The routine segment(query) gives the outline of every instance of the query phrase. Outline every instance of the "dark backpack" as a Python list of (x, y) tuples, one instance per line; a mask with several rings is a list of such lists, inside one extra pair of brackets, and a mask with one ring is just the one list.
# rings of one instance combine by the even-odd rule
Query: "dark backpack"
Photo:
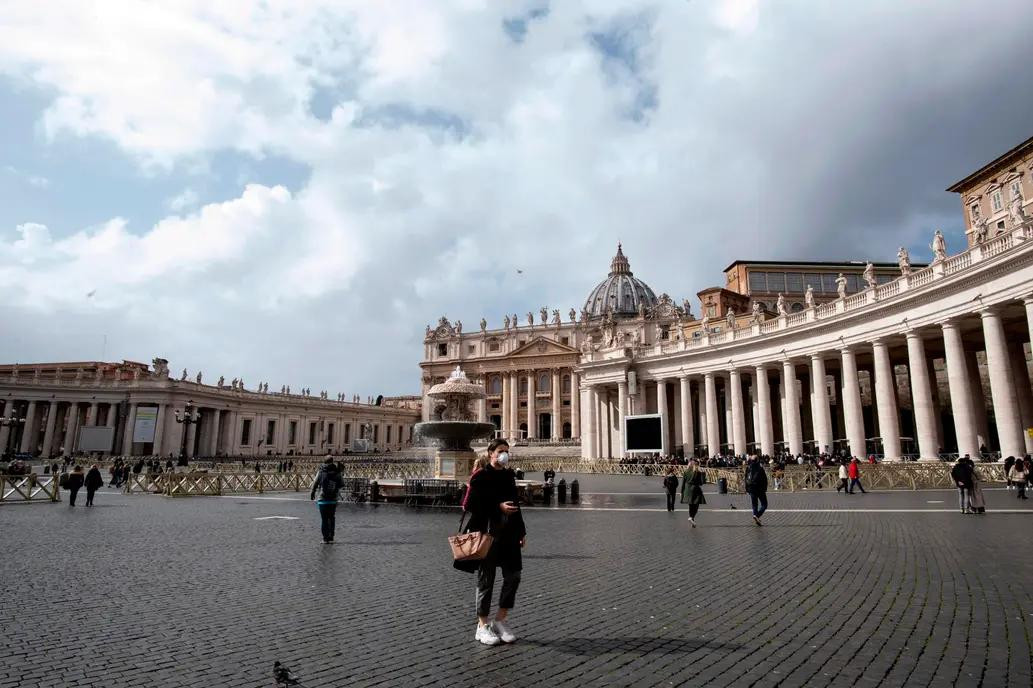
[(342, 485), (342, 480), (338, 472), (323, 471), (320, 483), (321, 493), (320, 499), (323, 501), (337, 501)]

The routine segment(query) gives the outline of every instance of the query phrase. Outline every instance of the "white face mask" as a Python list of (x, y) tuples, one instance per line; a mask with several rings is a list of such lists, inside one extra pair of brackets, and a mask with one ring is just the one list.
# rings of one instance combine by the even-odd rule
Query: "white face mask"
[(497, 463), (504, 466), (508, 464), (509, 458), (509, 452), (502, 452), (497, 455)]

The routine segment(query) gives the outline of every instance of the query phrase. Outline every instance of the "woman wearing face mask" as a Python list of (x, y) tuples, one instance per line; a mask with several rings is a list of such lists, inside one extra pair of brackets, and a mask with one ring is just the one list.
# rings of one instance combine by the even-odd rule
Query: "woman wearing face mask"
[[(478, 623), (475, 639), (483, 644), (490, 645), (515, 642), (516, 638), (506, 622), (509, 611), (514, 607), (516, 593), (520, 582), (522, 565), (521, 548), (525, 545), (526, 531), (519, 507), (515, 476), (509, 466), (509, 444), (498, 438), (488, 445), (488, 464), (471, 477), (466, 506), (471, 515), (466, 531), (490, 532), (495, 541), (487, 557), (477, 563), (477, 609)], [(497, 568), (501, 568), (503, 578), (498, 609), (493, 623), (489, 621), (490, 605)]]

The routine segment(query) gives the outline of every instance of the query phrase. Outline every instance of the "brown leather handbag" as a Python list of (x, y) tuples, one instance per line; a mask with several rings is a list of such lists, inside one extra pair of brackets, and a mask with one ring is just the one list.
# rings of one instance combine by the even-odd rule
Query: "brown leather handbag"
[(459, 529), (456, 535), (447, 537), (455, 561), (474, 561), (486, 559), (494, 540), (493, 536), (487, 533), (476, 532), (462, 533), (463, 525), (466, 518), (466, 511), (461, 518)]

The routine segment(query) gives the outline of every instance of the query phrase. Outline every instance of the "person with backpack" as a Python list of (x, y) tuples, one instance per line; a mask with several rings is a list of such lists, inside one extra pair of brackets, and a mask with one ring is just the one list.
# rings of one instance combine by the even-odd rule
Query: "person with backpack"
[(767, 477), (763, 467), (755, 455), (751, 455), (746, 466), (744, 476), (744, 489), (750, 496), (753, 519), (757, 526), (761, 526), (761, 518), (767, 507), (767, 499), (766, 495), (767, 485)]
[(78, 492), (82, 487), (84, 483), (84, 475), (81, 466), (76, 465), (73, 469), (71, 473), (67, 475), (64, 487), (69, 491), (69, 506), (74, 507)]
[(86, 507), (92, 507), (95, 493), (99, 488), (103, 486), (104, 481), (97, 464), (93, 464), (85, 477), (84, 484), (87, 491)]
[(311, 488), (310, 500), (315, 500), (317, 490), (321, 491), (317, 505), (321, 520), (321, 529), (324, 544), (332, 544), (334, 540), (335, 526), (335, 516), (339, 493), (343, 483), (337, 465), (329, 457), (321, 468)]

